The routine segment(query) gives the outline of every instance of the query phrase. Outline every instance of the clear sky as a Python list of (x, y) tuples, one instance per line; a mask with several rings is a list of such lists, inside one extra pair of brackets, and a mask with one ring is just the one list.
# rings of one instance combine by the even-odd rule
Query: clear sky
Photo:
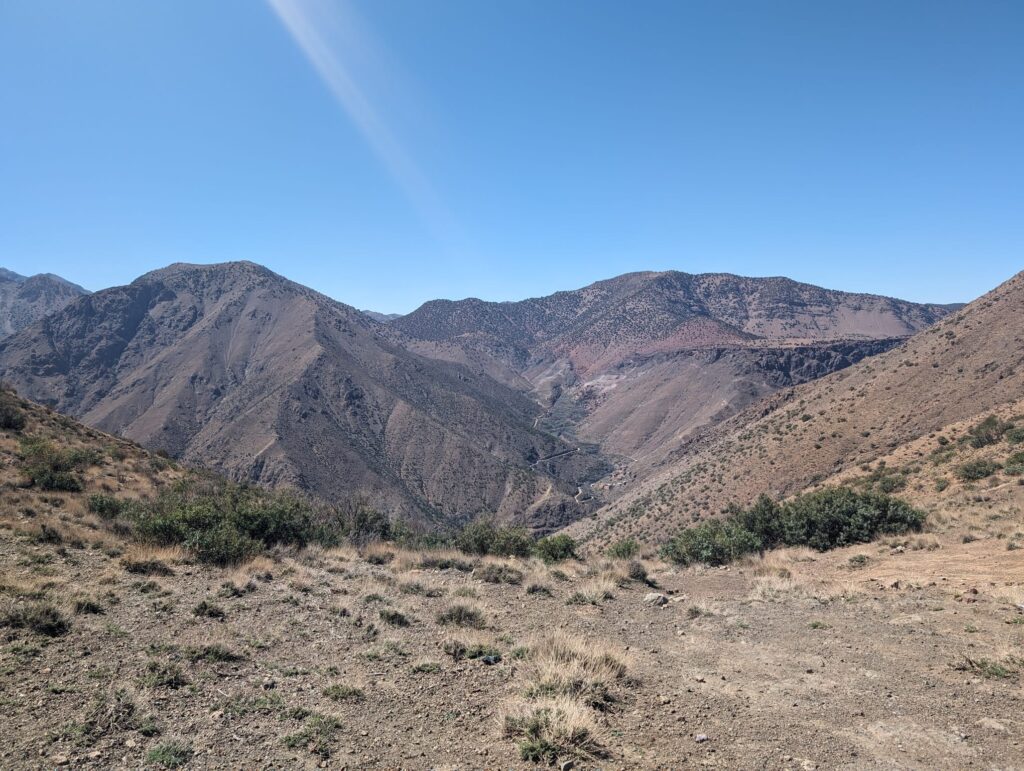
[(404, 312), (434, 297), (512, 299), (545, 294), (634, 270), (725, 271), (748, 275), (783, 275), (831, 287), (942, 302), (971, 299), (1024, 267), (1024, 4), (1018, 0), (777, 0), (578, 0), (0, 0), (0, 264), (22, 273), (56, 272), (91, 289), (128, 282), (142, 272), (177, 261), (253, 260), (357, 307)]

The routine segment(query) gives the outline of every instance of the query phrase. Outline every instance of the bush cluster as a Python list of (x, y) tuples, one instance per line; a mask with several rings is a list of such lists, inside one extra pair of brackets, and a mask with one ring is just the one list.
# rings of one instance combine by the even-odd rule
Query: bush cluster
[(223, 566), (238, 563), (269, 547), (279, 544), (301, 546), (311, 543), (333, 546), (348, 541), (360, 545), (371, 540), (386, 540), (391, 532), (388, 518), (358, 501), (337, 509), (317, 507), (292, 493), (266, 490), (210, 478), (193, 478), (164, 489), (151, 501), (120, 500), (108, 495), (92, 495), (88, 502), (89, 509), (104, 519), (122, 523), (138, 540), (163, 546), (182, 545), (201, 562)]
[(526, 529), (519, 527), (500, 527), (485, 519), (468, 524), (454, 536), (452, 545), (464, 552), (480, 556), (489, 555), (507, 557), (527, 557), (533, 552), (534, 541)]
[(450, 538), (448, 544), (465, 553), (481, 556), (522, 557), (538, 556), (546, 562), (556, 562), (576, 557), (576, 542), (568, 535), (558, 535), (534, 540), (527, 529), (522, 527), (500, 527), (488, 520), (479, 520), (468, 524)]
[(1002, 421), (992, 414), (979, 423), (971, 427), (968, 431), (968, 441), (971, 446), (978, 449), (997, 443), (1010, 431), (1014, 429), (1014, 423)]
[(763, 494), (750, 509), (733, 509), (727, 517), (709, 521), (683, 531), (663, 546), (662, 553), (665, 558), (681, 564), (702, 563), (712, 565), (723, 565), (745, 554), (786, 546), (807, 546), (822, 551), (871, 540), (881, 534), (892, 534), (921, 530), (925, 515), (903, 501), (878, 492), (860, 493), (845, 487), (836, 487), (805, 494), (780, 504)]
[(9, 391), (5, 390), (0, 390), (0, 429), (18, 432), (24, 429), (26, 422), (26, 417), (15, 395)]
[(23, 472), (28, 480), (28, 484), (44, 490), (74, 492), (82, 491), (83, 486), (79, 473), (87, 467), (99, 463), (99, 457), (96, 452), (86, 449), (59, 449), (50, 441), (34, 437), (21, 440), (20, 453), (23, 460)]
[(956, 468), (956, 475), (963, 481), (977, 481), (988, 477), (1000, 470), (1001, 466), (999, 464), (989, 460), (973, 460), (965, 463)]

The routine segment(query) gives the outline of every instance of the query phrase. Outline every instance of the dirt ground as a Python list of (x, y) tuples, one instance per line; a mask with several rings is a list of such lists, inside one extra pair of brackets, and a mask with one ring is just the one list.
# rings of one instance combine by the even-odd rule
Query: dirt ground
[[(997, 534), (962, 543), (963, 521), (937, 532), (821, 554), (791, 549), (724, 569), (675, 569), (652, 560), (645, 563), (655, 588), (626, 578), (625, 565), (604, 560), (556, 565), (467, 558), (475, 572), (421, 567), (423, 555), (376, 547), (360, 556), (351, 550), (284, 552), (231, 571), (191, 565), (176, 551), (141, 553), (45, 499), (8, 508), (0, 521), (0, 601), (14, 608), (45, 598), (71, 619), (68, 633), (51, 637), (20, 628), (0, 628), (0, 768), (160, 768), (182, 762), (186, 768), (513, 768), (534, 766), (520, 757), (520, 738), (504, 733), (504, 715), (531, 702), (532, 655), (553, 632), (624, 663), (625, 672), (585, 717), (600, 751), (575, 758), (575, 768), (829, 768), (1024, 769), (1024, 552)], [(458, 604), (481, 612), (482, 630), (440, 623), (439, 615)], [(450, 656), (452, 640), (494, 649), (497, 662)], [(522, 571), (518, 584), (483, 581), (487, 565)], [(167, 567), (173, 575), (129, 573), (147, 560)], [(1006, 504), (1002, 524), (1021, 531), (1020, 510)], [(40, 539), (40, 522), (49, 522), (61, 535)], [(661, 607), (644, 601), (653, 592), (666, 597)], [(974, 519), (985, 521), (992, 512), (979, 508)]]

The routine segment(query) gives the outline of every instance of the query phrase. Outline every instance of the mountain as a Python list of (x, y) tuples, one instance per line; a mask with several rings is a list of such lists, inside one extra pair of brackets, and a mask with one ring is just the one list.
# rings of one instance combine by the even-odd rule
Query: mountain
[(405, 345), (428, 357), (458, 362), (532, 395), (549, 409), (540, 424), (575, 441), (593, 442), (631, 466), (630, 474), (647, 473), (696, 430), (726, 418), (773, 391), (829, 373), (885, 350), (951, 312), (948, 306), (922, 305), (879, 296), (832, 291), (782, 278), (747, 278), (724, 274), (693, 275), (679, 272), (630, 273), (580, 289), (517, 302), (431, 301), (388, 325), (409, 338)]
[(0, 338), (18, 331), (39, 319), (63, 307), (72, 300), (89, 293), (85, 289), (53, 274), (42, 274), (26, 277), (0, 267)]
[[(868, 485), (880, 480), (899, 490), (911, 479), (927, 479), (930, 491), (949, 483), (955, 475), (949, 465), (956, 457), (946, 457), (946, 444), (994, 411), (1002, 410), (1007, 420), (1024, 418), (1018, 409), (1024, 394), (1024, 272), (889, 351), (818, 380), (774, 394), (728, 420), (699, 434), (677, 450), (659, 474), (630, 490), (575, 532), (589, 538), (606, 539), (630, 532), (655, 541), (689, 521), (720, 512), (730, 504), (746, 505), (762, 492), (779, 498), (831, 480), (859, 479)], [(879, 462), (913, 444), (913, 461), (904, 457), (906, 467), (894, 468)], [(911, 496), (924, 491), (909, 489)]]
[(443, 524), (486, 513), (546, 530), (567, 523), (586, 510), (574, 499), (582, 482), (600, 474), (602, 461), (534, 427), (541, 410), (527, 396), (454, 364), (423, 358), (398, 346), (381, 325), (361, 313), (255, 265), (245, 262), (203, 266), (178, 264), (142, 276), (133, 283), (87, 295), (0, 343), (0, 372), (19, 392), (101, 428), (243, 480), (298, 487), (330, 501), (365, 493), (389, 513)]
[(360, 312), (368, 316), (378, 322), (383, 323), (387, 323), (392, 321), (401, 317), (402, 314), (392, 313), (382, 313), (375, 311), (365, 309)]

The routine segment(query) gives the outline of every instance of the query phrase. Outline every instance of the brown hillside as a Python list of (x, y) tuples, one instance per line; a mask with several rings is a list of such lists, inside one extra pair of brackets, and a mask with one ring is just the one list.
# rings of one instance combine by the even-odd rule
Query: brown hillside
[[(781, 550), (724, 569), (677, 569), (650, 559), (544, 562), (400, 548), (396, 544), (275, 546), (226, 568), (200, 562), (190, 548), (142, 543), (133, 524), (94, 505), (91, 495), (146, 508), (189, 473), (133, 445), (2, 393), (0, 439), (0, 699), (7, 709), (0, 726), (0, 767), (5, 769), (208, 768), (593, 768), (884, 768), (1013, 768), (1020, 758), (1024, 611), (1019, 555), (1024, 552), (1019, 485), (976, 495), (957, 489), (929, 519), (928, 532), (820, 554), (804, 549)], [(41, 439), (71, 464), (82, 489), (54, 491), (32, 484), (28, 448)], [(26, 422), (11, 429), (12, 400)]]
[(840, 473), (874, 461), (895, 448), (960, 421), (984, 417), (985, 412), (1024, 397), (1024, 276), (1020, 273), (1003, 285), (894, 349), (822, 379), (774, 395), (686, 445), (659, 476), (629, 492), (574, 531), (601, 540), (624, 532), (658, 540), (690, 521), (721, 512), (730, 503), (747, 504), (761, 492), (783, 497)]
[[(331, 502), (360, 491), (391, 513), (423, 521), (448, 522), (484, 513), (526, 521), (542, 529), (570, 522), (583, 510), (574, 498), (581, 480), (596, 463), (566, 444), (534, 428), (539, 408), (525, 396), (458, 366), (422, 358), (391, 343), (380, 325), (355, 310), (248, 262), (207, 266), (177, 265), (145, 275), (133, 283), (87, 296), (0, 343), (0, 371), (22, 394), (80, 418), (85, 422), (239, 479), (301, 488)], [(536, 462), (553, 454), (559, 458), (545, 464)]]

